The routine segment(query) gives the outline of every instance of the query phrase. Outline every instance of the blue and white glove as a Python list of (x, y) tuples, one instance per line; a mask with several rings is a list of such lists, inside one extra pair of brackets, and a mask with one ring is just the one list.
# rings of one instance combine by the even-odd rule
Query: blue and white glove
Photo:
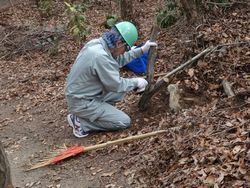
[(157, 43), (155, 42), (151, 42), (149, 39), (141, 48), (143, 52), (143, 53), (147, 53), (149, 50), (151, 46), (153, 46), (157, 47)]

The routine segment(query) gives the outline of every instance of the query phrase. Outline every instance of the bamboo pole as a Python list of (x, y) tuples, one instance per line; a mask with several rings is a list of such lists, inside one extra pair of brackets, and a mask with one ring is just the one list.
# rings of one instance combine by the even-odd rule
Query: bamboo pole
[(152, 132), (139, 135), (136, 135), (120, 139), (112, 141), (109, 141), (105, 143), (95, 145), (86, 147), (85, 148), (84, 150), (85, 152), (99, 149), (113, 145), (120, 144), (125, 142), (130, 141), (141, 139), (153, 136), (163, 133), (165, 133), (168, 131), (166, 130), (161, 130), (153, 132)]
[(119, 144), (130, 141), (146, 138), (151, 136), (155, 136), (159, 134), (165, 133), (168, 131), (166, 130), (158, 130), (160, 131), (156, 131), (139, 135), (136, 135), (120, 139), (115, 140), (113, 141), (109, 141), (104, 143), (91, 146), (86, 146), (88, 147), (82, 146), (74, 146), (67, 148), (63, 150), (55, 151), (53, 156), (47, 157), (45, 158), (47, 159), (42, 160), (36, 164), (31, 166), (30, 168), (26, 169), (26, 171), (34, 170), (35, 169), (46, 166), (55, 164), (67, 158), (73, 157), (74, 156), (78, 154), (87, 152), (100, 149), (106, 147), (117, 144)]

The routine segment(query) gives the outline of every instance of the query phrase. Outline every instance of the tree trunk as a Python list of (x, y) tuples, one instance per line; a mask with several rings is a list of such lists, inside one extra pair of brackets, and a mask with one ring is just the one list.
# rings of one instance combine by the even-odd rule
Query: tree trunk
[(0, 187), (3, 188), (13, 188), (13, 186), (11, 180), (10, 169), (8, 160), (2, 145), (0, 141)]
[[(153, 89), (154, 73), (154, 68), (157, 55), (157, 48), (155, 47), (150, 47), (149, 52), (148, 59), (147, 76), (148, 85), (141, 98), (138, 105), (140, 110), (142, 110), (146, 109), (148, 101), (152, 96), (151, 93), (152, 87)], [(159, 29), (158, 25), (157, 24), (152, 27), (152, 31), (150, 39), (150, 41), (156, 41), (157, 36)]]
[(201, 0), (179, 0), (179, 3), (183, 10), (188, 22), (192, 22), (197, 20), (199, 17), (199, 5), (201, 4)]
[(122, 20), (131, 21), (133, 22), (133, 1), (131, 0), (120, 0), (120, 10), (121, 18)]

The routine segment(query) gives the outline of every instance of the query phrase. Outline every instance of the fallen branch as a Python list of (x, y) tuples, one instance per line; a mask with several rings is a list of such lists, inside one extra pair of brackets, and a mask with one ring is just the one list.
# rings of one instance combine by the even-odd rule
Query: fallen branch
[[(205, 57), (214, 52), (218, 49), (223, 48), (221, 47), (226, 47), (235, 46), (235, 45), (237, 46), (246, 44), (250, 45), (250, 42), (246, 41), (241, 42), (231, 43), (217, 45), (217, 46), (211, 49), (211, 51), (206, 54)], [(157, 73), (159, 74), (155, 74), (154, 77), (158, 77), (167, 75), (168, 74), (170, 73)], [(146, 78), (145, 76), (144, 78)]]
[[(206, 49), (191, 59), (175, 69), (165, 75), (162, 79), (163, 80), (167, 78), (168, 78), (173, 75), (177, 72), (181, 70), (187, 66), (191, 64), (206, 54), (211, 51), (211, 48), (206, 48)], [(160, 79), (159, 83), (161, 81)], [(156, 84), (157, 86), (157, 83)]]
[(145, 110), (148, 104), (148, 102), (154, 94), (160, 90), (164, 84), (168, 83), (168, 78), (173, 75), (187, 66), (191, 64), (206, 54), (212, 50), (213, 49), (209, 47), (191, 59), (175, 69), (168, 73), (161, 79), (158, 81), (157, 81), (155, 85), (150, 87), (147, 91), (144, 92), (139, 102), (139, 106), (138, 104), (140, 110)]
[(243, 41), (241, 42), (232, 43), (222, 44), (218, 45), (212, 49), (209, 53), (206, 54), (206, 56), (209, 55), (218, 49), (223, 48), (221, 47), (235, 46), (236, 45), (237, 46), (245, 44), (250, 45), (250, 42), (248, 41)]
[(220, 2), (221, 3), (217, 2), (206, 2), (207, 4), (218, 5), (224, 6), (228, 5), (232, 5), (231, 6), (235, 4), (248, 4), (248, 2), (241, 2), (237, 1), (235, 2), (226, 2), (228, 3), (224, 2), (226, 3)]
[[(168, 73), (165, 72), (163, 73), (154, 74), (154, 78), (164, 76)], [(148, 76), (144, 76), (142, 77), (146, 79), (147, 77)]]

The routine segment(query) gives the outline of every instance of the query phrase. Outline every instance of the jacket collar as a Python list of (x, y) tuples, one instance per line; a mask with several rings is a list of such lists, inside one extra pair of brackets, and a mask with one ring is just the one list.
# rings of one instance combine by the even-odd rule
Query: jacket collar
[(99, 38), (99, 39), (103, 47), (103, 48), (108, 54), (109, 55), (113, 57), (108, 47), (108, 46), (102, 37)]

